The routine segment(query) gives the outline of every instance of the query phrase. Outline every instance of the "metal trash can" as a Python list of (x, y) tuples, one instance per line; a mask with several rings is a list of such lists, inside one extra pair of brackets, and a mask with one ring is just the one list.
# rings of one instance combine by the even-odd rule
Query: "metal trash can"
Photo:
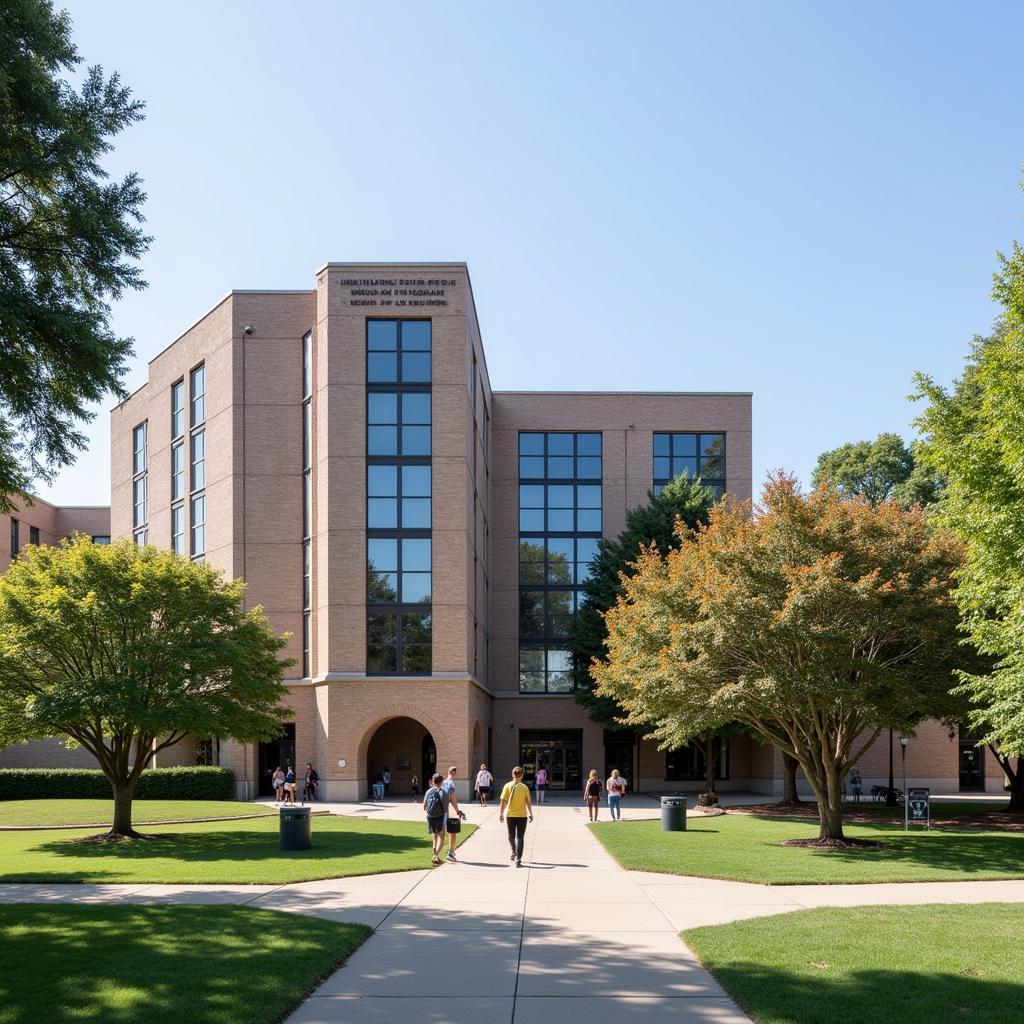
[(687, 827), (686, 816), (686, 798), (682, 796), (661, 796), (661, 831), (685, 831)]
[(279, 819), (280, 850), (285, 851), (294, 851), (311, 849), (311, 809), (307, 807), (288, 806), (280, 808)]

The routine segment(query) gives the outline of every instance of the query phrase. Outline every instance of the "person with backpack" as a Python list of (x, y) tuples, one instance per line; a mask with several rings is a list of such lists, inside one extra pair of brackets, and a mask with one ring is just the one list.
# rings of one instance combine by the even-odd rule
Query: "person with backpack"
[(509, 842), (511, 849), (511, 859), (517, 868), (521, 867), (527, 821), (532, 822), (533, 818), (529, 788), (522, 782), (523, 768), (518, 766), (513, 769), (512, 780), (503, 787), (500, 798), (499, 815), (499, 822), (506, 821)]
[(444, 843), (446, 810), (448, 801), (447, 796), (441, 787), (444, 780), (440, 773), (435, 773), (430, 780), (431, 784), (425, 793), (422, 806), (426, 816), (428, 833), (432, 836), (433, 850), (432, 864), (437, 867), (441, 862), (441, 853)]
[(294, 769), (288, 763), (285, 773), (285, 783), (284, 787), (285, 793), (285, 803), (290, 803), (294, 806), (296, 799), (296, 777)]

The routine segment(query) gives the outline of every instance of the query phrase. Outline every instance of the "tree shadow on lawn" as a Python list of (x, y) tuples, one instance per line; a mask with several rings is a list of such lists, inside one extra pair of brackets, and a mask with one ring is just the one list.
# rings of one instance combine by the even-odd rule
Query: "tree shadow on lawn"
[(0, 1019), (11, 1024), (31, 1024), (98, 1019), (116, 1021), (145, 1020), (155, 1024), (174, 1024), (182, 1020), (244, 1023), (277, 1021), (370, 933), (363, 927), (239, 907), (165, 906), (63, 906), (22, 904), (0, 908), (0, 955), (11, 970), (0, 975)]
[[(807, 965), (820, 972), (820, 977), (740, 960), (714, 966), (713, 975), (742, 1008), (756, 1019), (805, 1024), (915, 1024), (926, 1021), (987, 1021), (1002, 1024), (1024, 1024), (1024, 985), (962, 974), (898, 967), (899, 951), (893, 951), (893, 970), (866, 969), (839, 975), (829, 975), (830, 966)], [(984, 964), (977, 971), (984, 974)]]
[[(31, 870), (4, 871), (0, 864), (0, 879), (5, 882), (103, 881), (105, 877), (118, 874), (117, 865), (129, 862), (141, 865), (152, 861), (171, 860), (187, 863), (230, 863), (279, 862), (285, 857), (290, 864), (314, 863), (365, 858), (368, 862), (366, 873), (406, 870), (421, 865), (405, 863), (406, 855), (424, 851), (424, 837), (366, 831), (314, 830), (312, 850), (281, 852), (276, 830), (235, 828), (230, 830), (213, 830), (154, 832), (145, 840), (120, 843), (82, 843), (67, 839), (54, 839), (39, 843), (23, 855), (44, 854), (74, 861), (77, 869), (69, 864), (67, 870), (45, 863)], [(402, 863), (391, 865), (386, 861), (391, 857), (402, 858)]]

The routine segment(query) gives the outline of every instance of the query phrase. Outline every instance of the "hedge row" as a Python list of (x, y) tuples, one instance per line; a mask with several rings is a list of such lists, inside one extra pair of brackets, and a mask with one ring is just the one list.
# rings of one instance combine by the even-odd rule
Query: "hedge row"
[[(64, 799), (91, 798), (108, 799), (112, 797), (111, 786), (101, 771), (92, 769), (0, 768), (0, 791), (6, 799)], [(133, 796), (140, 799), (207, 800), (230, 800), (234, 798), (233, 775), (229, 769), (210, 766), (183, 766), (143, 770)]]

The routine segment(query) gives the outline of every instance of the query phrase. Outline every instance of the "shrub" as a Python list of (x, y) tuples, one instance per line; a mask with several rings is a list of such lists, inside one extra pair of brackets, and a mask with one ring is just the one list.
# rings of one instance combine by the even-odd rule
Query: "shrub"
[[(0, 789), (8, 798), (67, 799), (85, 798), (112, 799), (111, 785), (100, 770), (73, 768), (0, 768)], [(229, 769), (209, 766), (184, 766), (143, 770), (136, 788), (135, 797), (139, 799), (212, 800), (230, 800), (234, 798), (233, 775)]]

